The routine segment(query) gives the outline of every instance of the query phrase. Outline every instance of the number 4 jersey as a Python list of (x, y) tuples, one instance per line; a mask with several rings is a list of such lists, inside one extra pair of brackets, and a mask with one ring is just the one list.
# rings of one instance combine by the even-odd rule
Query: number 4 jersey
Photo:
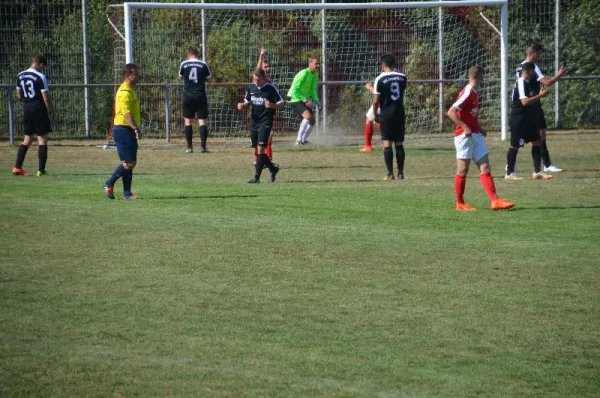
[(191, 98), (200, 98), (206, 96), (206, 80), (212, 77), (208, 64), (197, 59), (191, 59), (182, 62), (180, 68), (179, 75), (183, 77), (184, 83), (184, 97)]
[(32, 110), (45, 109), (45, 103), (42, 96), (42, 92), (48, 92), (48, 82), (46, 76), (42, 73), (34, 69), (28, 69), (18, 74), (17, 81), (17, 89), (23, 94), (24, 110)]
[(380, 110), (380, 119), (382, 124), (404, 124), (405, 116), (403, 101), (404, 93), (406, 88), (407, 80), (405, 75), (396, 71), (384, 72), (375, 79), (374, 86), (374, 94), (379, 95), (381, 107)]

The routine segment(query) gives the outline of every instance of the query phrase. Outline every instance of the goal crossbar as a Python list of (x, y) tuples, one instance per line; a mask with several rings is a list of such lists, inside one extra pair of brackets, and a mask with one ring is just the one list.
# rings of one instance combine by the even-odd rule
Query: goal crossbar
[[(361, 9), (391, 9), (424, 8), (437, 8), (483, 6), (501, 6), (501, 26), (500, 30), (501, 42), (500, 56), (501, 76), (501, 140), (507, 140), (508, 111), (508, 0), (467, 0), (463, 1), (427, 1), (405, 2), (357, 3), (331, 3), (289, 4), (241, 4), (219, 3), (160, 3), (138, 2), (123, 2), (125, 33), (125, 56), (127, 63), (133, 63), (133, 32), (132, 9), (187, 9), (210, 10), (334, 10)], [(326, 69), (324, 61), (321, 68)], [(326, 76), (325, 69), (322, 75)]]

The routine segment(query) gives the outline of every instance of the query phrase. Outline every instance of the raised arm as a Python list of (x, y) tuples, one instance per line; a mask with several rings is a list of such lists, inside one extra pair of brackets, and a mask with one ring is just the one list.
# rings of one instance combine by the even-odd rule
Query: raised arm
[(256, 69), (261, 69), (262, 71), (263, 67), (264, 57), (266, 53), (266, 49), (262, 48), (261, 47), (257, 64)]
[(556, 75), (554, 77), (550, 78), (543, 77), (539, 80), (541, 84), (545, 86), (545, 87), (549, 87), (553, 85), (566, 73), (566, 69), (562, 66), (561, 66), (558, 71)]

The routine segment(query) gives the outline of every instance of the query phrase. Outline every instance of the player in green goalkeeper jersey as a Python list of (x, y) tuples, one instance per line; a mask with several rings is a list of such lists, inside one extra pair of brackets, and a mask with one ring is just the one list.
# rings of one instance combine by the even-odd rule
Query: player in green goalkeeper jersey
[(287, 96), (291, 98), (289, 104), (292, 109), (302, 116), (303, 120), (299, 128), (296, 145), (303, 145), (307, 143), (307, 139), (311, 130), (315, 123), (314, 110), (319, 103), (319, 99), (317, 92), (318, 71), (320, 66), (319, 58), (314, 56), (309, 58), (309, 67), (301, 71), (295, 76), (291, 87)]

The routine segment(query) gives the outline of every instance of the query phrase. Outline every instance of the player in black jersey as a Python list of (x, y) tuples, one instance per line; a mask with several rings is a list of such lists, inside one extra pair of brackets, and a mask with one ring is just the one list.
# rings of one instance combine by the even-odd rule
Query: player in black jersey
[(181, 63), (179, 73), (179, 79), (184, 81), (183, 100), (183, 114), (185, 126), (184, 131), (187, 143), (187, 153), (193, 152), (192, 135), (193, 137), (193, 120), (197, 118), (200, 126), (201, 152), (208, 152), (206, 145), (208, 134), (208, 129), (206, 123), (208, 116), (208, 107), (206, 89), (205, 83), (213, 81), (208, 63), (198, 60), (199, 52), (196, 47), (191, 46), (187, 48), (187, 60)]
[[(527, 59), (516, 67), (516, 79), (520, 77), (523, 64), (527, 62), (533, 63), (535, 76), (530, 83), (536, 94), (540, 91), (542, 85), (547, 88), (555, 84), (566, 72), (565, 67), (560, 67), (556, 76), (549, 78), (545, 77), (539, 67), (535, 64), (540, 58), (544, 50), (542, 43), (534, 43), (526, 49)], [(549, 152), (547, 146), (546, 132), (547, 124), (543, 110), (540, 102), (537, 102), (533, 105), (536, 110), (538, 122), (542, 143), (542, 158), (544, 166), (543, 172), (560, 172), (562, 170), (551, 163)]]
[(521, 67), (521, 74), (513, 89), (511, 113), (509, 123), (511, 131), (511, 141), (509, 149), (507, 153), (507, 166), (505, 179), (510, 180), (518, 180), (523, 179), (514, 173), (514, 169), (519, 148), (530, 142), (532, 143), (532, 152), (534, 168), (533, 179), (539, 179), (548, 180), (553, 176), (544, 174), (541, 170), (542, 142), (539, 129), (538, 121), (539, 115), (535, 105), (544, 97), (550, 93), (545, 89), (537, 90), (533, 82), (535, 78), (535, 65), (532, 63), (524, 63)]
[(255, 176), (247, 183), (259, 183), (263, 167), (264, 165), (270, 170), (271, 176), (270, 182), (274, 182), (277, 174), (279, 171), (279, 167), (274, 165), (265, 153), (265, 149), (267, 145), (273, 126), (273, 118), (276, 111), (284, 108), (285, 102), (275, 86), (266, 82), (266, 76), (264, 70), (260, 69), (256, 69), (253, 75), (253, 84), (249, 85), (243, 102), (237, 104), (237, 109), (241, 111), (246, 110), (251, 106), (251, 137), (252, 147), (258, 147), (258, 156), (257, 163), (255, 167)]
[(23, 170), (22, 167), (26, 154), (33, 141), (33, 135), (37, 135), (38, 145), (38, 153), (39, 165), (37, 177), (46, 175), (47, 149), (47, 134), (52, 132), (51, 124), (47, 110), (51, 111), (55, 120), (57, 119), (57, 113), (48, 93), (48, 82), (44, 72), (47, 65), (46, 58), (40, 55), (33, 57), (30, 68), (18, 74), (16, 86), (16, 94), (18, 99), (23, 100), (23, 110), (24, 138), (23, 142), (18, 149), (15, 166), (11, 172), (15, 175), (29, 176), (32, 175)]
[[(395, 59), (393, 55), (389, 54), (382, 55), (381, 61), (383, 72), (375, 79), (373, 95), (374, 94), (372, 107), (376, 122), (380, 123), (381, 137), (383, 141), (384, 151), (384, 157), (387, 170), (386, 180), (394, 180), (393, 165), (393, 155), (392, 142), (396, 149), (396, 157), (398, 170), (397, 179), (404, 179), (404, 171), (405, 153), (403, 145), (405, 130), (405, 112), (403, 103), (407, 80), (406, 76), (395, 69)], [(377, 111), (378, 107), (380, 110), (379, 114)]]

